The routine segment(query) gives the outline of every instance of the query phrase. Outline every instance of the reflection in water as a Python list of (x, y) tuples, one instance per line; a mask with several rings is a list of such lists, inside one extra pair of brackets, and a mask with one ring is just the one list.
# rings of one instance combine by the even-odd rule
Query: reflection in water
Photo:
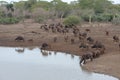
[[(52, 55), (52, 53), (53, 51), (41, 50), (39, 47), (38, 50), (39, 48), (41, 55), (42, 53), (42, 56), (46, 57), (50, 55)], [(15, 48), (15, 51), (19, 53), (24, 53), (25, 52), (25, 48), (23, 47), (19, 47)], [(29, 50), (33, 50), (37, 47), (30, 47), (26, 48)], [(57, 52), (55, 51), (54, 50), (54, 55), (57, 55)]]
[(50, 54), (46, 51), (42, 52), (41, 52), (44, 57), (48, 56)]
[(15, 48), (15, 51), (19, 53), (24, 53), (25, 49), (23, 48)]
[(58, 52), (54, 51), (54, 55), (57, 55), (57, 53)]
[(42, 50), (39, 48), (41, 52), (42, 56), (47, 57), (49, 55), (51, 55), (51, 52), (46, 50)]
[(29, 50), (32, 50), (36, 48), (37, 47), (28, 47)]
[[(47, 51), (43, 51), (47, 53), (41, 53), (39, 48), (35, 48), (32, 50), (31, 50), (24, 48), (24, 54), (16, 54), (19, 53), (15, 51), (14, 48), (5, 48), (1, 47), (0, 50), (1, 51), (0, 56), (0, 80), (118, 80), (118, 79), (113, 77), (101, 74), (98, 74), (86, 71), (79, 65), (79, 62), (80, 60), (78, 56), (67, 54), (69, 55), (65, 55), (64, 53), (57, 52), (57, 55), (55, 52)], [(43, 57), (43, 56), (47, 56), (48, 57)]]
[(75, 55), (71, 54), (71, 58), (74, 59)]
[(53, 52), (49, 51), (49, 55), (52, 55), (52, 53)]

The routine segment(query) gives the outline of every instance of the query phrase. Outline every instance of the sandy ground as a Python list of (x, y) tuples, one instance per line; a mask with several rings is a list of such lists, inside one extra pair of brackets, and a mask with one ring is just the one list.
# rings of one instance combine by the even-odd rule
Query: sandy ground
[[(30, 20), (26, 20), (25, 24), (21, 23), (10, 25), (0, 25), (0, 46), (13, 46), (11, 47), (18, 46), (41, 46), (42, 43), (45, 42), (49, 43), (51, 45), (51, 49), (50, 50), (65, 52), (76, 55), (80, 55), (79, 56), (84, 52), (79, 48), (80, 43), (76, 37), (75, 42), (75, 44), (71, 44), (69, 39), (69, 41), (67, 42), (64, 41), (64, 37), (65, 35), (63, 34), (58, 33), (46, 32), (44, 30), (40, 29), (40, 25), (42, 24), (35, 23)], [(99, 24), (94, 23), (93, 27), (87, 24), (83, 24), (82, 26), (79, 26), (80, 30), (83, 31), (87, 28), (91, 29), (91, 32), (87, 34), (89, 35), (87, 36), (91, 36), (96, 40), (98, 40), (104, 43), (106, 47), (106, 49), (105, 54), (101, 55), (100, 57), (95, 59), (91, 62), (87, 62), (87, 64), (83, 65), (83, 68), (88, 69), (86, 70), (91, 71), (106, 74), (114, 76), (120, 79), (120, 51), (117, 43), (113, 42), (112, 37), (112, 36), (116, 34), (116, 35), (120, 36), (120, 26), (116, 26), (109, 23), (102, 23), (98, 25)], [(18, 36), (22, 36), (25, 38), (25, 42), (16, 42), (14, 39)], [(105, 35), (105, 30), (108, 30), (110, 33), (110, 35), (108, 36)], [(53, 38), (56, 36), (58, 39), (56, 43), (53, 42)], [(70, 36), (68, 37), (73, 38), (73, 34), (71, 33), (67, 33), (68, 34), (65, 34)], [(48, 21), (48, 23), (53, 23), (53, 21)], [(28, 41), (29, 39), (33, 39), (33, 43), (32, 41)]]

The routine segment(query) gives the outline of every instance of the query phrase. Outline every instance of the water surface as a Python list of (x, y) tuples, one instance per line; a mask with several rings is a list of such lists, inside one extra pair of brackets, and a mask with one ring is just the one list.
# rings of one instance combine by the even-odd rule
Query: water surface
[(64, 53), (58, 52), (49, 52), (41, 53), (41, 50), (38, 48), (20, 48), (0, 47), (0, 80), (118, 80), (118, 79), (111, 76), (89, 72), (88, 72), (84, 70), (80, 67), (79, 62), (80, 60), (78, 56), (76, 56)]

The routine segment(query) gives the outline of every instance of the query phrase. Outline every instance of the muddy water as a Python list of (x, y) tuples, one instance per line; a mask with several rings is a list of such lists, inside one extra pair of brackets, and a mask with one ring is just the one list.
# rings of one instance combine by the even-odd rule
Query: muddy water
[(78, 56), (70, 55), (65, 53), (55, 52), (48, 52), (41, 53), (41, 50), (38, 48), (16, 48), (4, 47), (0, 47), (0, 80), (118, 80), (118, 79), (111, 76), (89, 72), (88, 72), (84, 70), (80, 67), (79, 62), (80, 60)]

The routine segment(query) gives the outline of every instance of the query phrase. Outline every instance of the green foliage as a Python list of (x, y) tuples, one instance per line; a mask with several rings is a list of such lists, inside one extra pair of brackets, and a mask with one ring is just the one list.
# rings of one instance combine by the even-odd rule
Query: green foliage
[[(95, 21), (100, 22), (111, 22), (113, 19), (114, 15), (110, 14), (106, 14), (102, 13), (104, 14), (92, 15), (91, 17), (91, 21), (93, 22), (97, 22)], [(84, 21), (89, 22), (89, 15), (84, 15), (81, 17)]]
[(89, 16), (88, 15), (84, 15), (80, 17), (83, 19), (81, 20), (88, 22), (89, 22)]
[(13, 4), (7, 4), (6, 7), (9, 12), (10, 9), (13, 13), (14, 11), (14, 9), (13, 6), (14, 8)]
[(19, 22), (20, 21), (16, 18), (0, 18), (0, 24), (14, 24)]
[[(8, 18), (12, 18), (14, 17), (26, 19), (27, 18), (35, 18), (35, 21), (40, 23), (44, 21), (44, 20), (49, 18), (52, 19), (61, 19), (61, 22), (65, 17), (64, 23), (67, 24), (75, 24), (79, 23), (80, 19), (81, 19), (87, 22), (95, 22), (93, 21), (102, 22), (110, 22), (112, 21), (113, 23), (118, 22), (119, 18), (115, 16), (120, 14), (120, 5), (118, 4), (111, 4), (113, 3), (109, 0), (79, 0), (71, 2), (71, 4), (66, 3), (61, 0), (52, 0), (51, 2), (40, 0), (28, 0), (26, 1), (21, 1), (12, 3), (8, 3), (1, 1), (0, 2), (0, 17), (2, 17), (2, 19), (0, 19), (1, 22), (0, 23), (12, 23), (12, 20)], [(75, 15), (75, 16), (71, 16), (67, 17), (69, 15)], [(77, 16), (81, 17), (80, 18), (76, 17)], [(3, 17), (5, 17), (5, 21), (4, 19)], [(14, 23), (14, 20), (13, 21)]]
[(104, 12), (105, 10), (109, 8), (110, 8), (110, 7), (112, 4), (113, 3), (108, 0), (96, 0), (94, 3), (94, 8), (95, 14), (105, 13)]
[(38, 1), (36, 4), (32, 5), (32, 10), (34, 10), (36, 8), (42, 8), (46, 10), (50, 10), (48, 9), (52, 7), (52, 4), (46, 1)]
[(60, 1), (62, 0), (54, 0), (50, 2), (52, 3), (50, 4), (52, 4), (54, 9), (56, 13), (55, 13), (58, 18), (62, 18), (67, 16), (70, 11), (70, 6), (65, 2)]
[(101, 22), (111, 22), (113, 20), (113, 16), (115, 15), (107, 14), (99, 14), (101, 15), (96, 15), (92, 17), (93, 22), (94, 21)]
[(1, 11), (0, 12), (0, 17), (5, 17), (5, 12)]
[(85, 9), (94, 9), (95, 14), (103, 13), (104, 11), (112, 5), (112, 2), (111, 2), (107, 0), (78, 0), (79, 2), (79, 4), (80, 8)]
[(8, 17), (13, 17), (12, 13), (8, 13), (7, 16)]
[(76, 16), (70, 16), (66, 18), (65, 19), (63, 23), (66, 25), (72, 25), (75, 24), (73, 25), (80, 23), (80, 18), (79, 18)]
[(36, 18), (35, 17), (35, 22), (40, 23), (44, 22), (45, 18), (41, 16), (40, 16)]
[(90, 8), (90, 9), (94, 7), (94, 0), (78, 0), (79, 2), (80, 7), (83, 9), (85, 9)]

